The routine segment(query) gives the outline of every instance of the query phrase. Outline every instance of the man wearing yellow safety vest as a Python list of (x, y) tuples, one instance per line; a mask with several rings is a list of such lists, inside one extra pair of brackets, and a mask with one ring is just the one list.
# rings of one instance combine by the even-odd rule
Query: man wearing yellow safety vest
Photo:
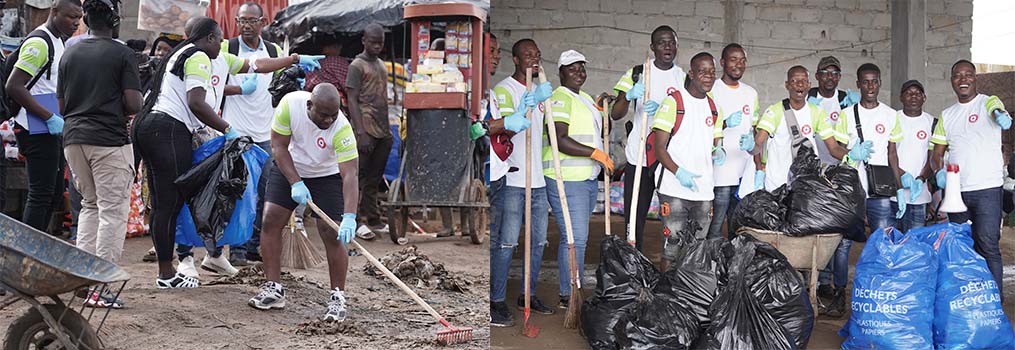
[[(583, 266), (590, 217), (595, 207), (598, 190), (597, 177), (603, 168), (608, 175), (613, 169), (613, 163), (603, 150), (602, 130), (605, 121), (591, 96), (580, 90), (587, 77), (585, 66), (586, 58), (578, 51), (568, 50), (561, 54), (558, 65), (561, 84), (547, 101), (555, 126), (564, 191), (572, 224), (574, 242), (577, 252), (578, 268)], [(547, 197), (561, 233), (561, 243), (558, 250), (560, 308), (566, 309), (571, 291), (568, 258), (568, 245), (565, 241), (566, 233), (563, 228), (564, 216), (555, 172), (552, 146), (548, 141), (543, 144), (542, 158)]]

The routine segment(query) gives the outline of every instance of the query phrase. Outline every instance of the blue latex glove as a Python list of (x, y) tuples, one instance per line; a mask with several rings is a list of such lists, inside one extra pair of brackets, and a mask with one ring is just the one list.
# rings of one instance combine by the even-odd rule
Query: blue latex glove
[(739, 141), (740, 149), (746, 152), (752, 152), (755, 146), (755, 138), (751, 133), (747, 133), (742, 135)]
[(291, 185), (291, 197), (296, 203), (301, 205), (305, 204), (312, 199), (309, 190), (306, 186), (303, 181), (300, 181)]
[(694, 180), (700, 176), (700, 175), (692, 173), (683, 169), (682, 167), (677, 169), (676, 176), (681, 185), (689, 189), (694, 192), (698, 192), (698, 188)]
[(631, 101), (639, 99), (643, 97), (645, 92), (645, 87), (642, 81), (638, 81), (640, 82), (635, 83), (633, 87), (625, 94), (625, 100)]
[(738, 111), (734, 113), (733, 113), (725, 119), (726, 125), (726, 127), (732, 128), (740, 125), (742, 121), (743, 117), (743, 113), (742, 111)]
[(64, 125), (64, 121), (63, 116), (58, 113), (53, 113), (50, 118), (46, 120), (46, 125), (50, 134), (53, 135), (58, 135), (62, 134), (63, 129)]
[(305, 72), (311, 72), (322, 67), (318, 61), (326, 57), (323, 55), (299, 55), (299, 63), (298, 63)]
[(823, 101), (823, 97), (819, 96), (809, 96), (806, 101), (812, 104), (820, 106), (821, 102)]
[(644, 106), (644, 110), (645, 112), (648, 117), (654, 117), (654, 116), (658, 110), (659, 106), (660, 105), (656, 102), (652, 101), (648, 101)]
[(860, 102), (860, 95), (858, 91), (850, 89), (846, 92), (846, 96), (840, 105), (843, 108), (850, 107)]
[(525, 130), (530, 127), (531, 121), (526, 118), (526, 113), (529, 107), (523, 107), (509, 116), (504, 118), (504, 128), (512, 132), (517, 133)]
[(905, 189), (898, 189), (896, 199), (897, 199), (898, 211), (896, 214), (896, 219), (902, 219), (905, 213), (907, 204), (906, 203), (905, 193)]
[(762, 170), (757, 170), (755, 174), (754, 182), (755, 188), (755, 190), (760, 190), (764, 189), (765, 172)]
[(305, 78), (297, 78), (297, 80), (300, 85), (301, 89), (305, 88)]
[(915, 202), (923, 190), (925, 185), (924, 181), (920, 180), (914, 180), (912, 184), (909, 188), (910, 192), (910, 202)]
[(1007, 111), (996, 109), (993, 113), (996, 121), (1003, 130), (1008, 130), (1012, 125), (1012, 118)]
[(348, 244), (354, 239), (356, 227), (356, 214), (352, 213), (344, 213), (342, 216), (342, 221), (341, 221), (337, 239), (344, 244)]
[(240, 86), (242, 95), (249, 95), (255, 92), (257, 88), (258, 84), (258, 77), (255, 73), (245, 77)]
[(851, 160), (856, 161), (866, 161), (869, 159), (872, 152), (871, 149), (873, 145), (871, 141), (868, 140), (855, 146), (849, 150), (848, 156)]
[(553, 90), (552, 86), (549, 82), (545, 82), (538, 85), (534, 91), (535, 95), (535, 99), (536, 103), (542, 102), (548, 99), (552, 96)]
[(915, 180), (915, 177), (911, 174), (907, 172), (905, 172), (900, 178), (900, 182), (902, 187), (910, 188)]
[(725, 151), (723, 147), (719, 146), (713, 149), (713, 153), (712, 158), (714, 166), (722, 166), (725, 162), (727, 156)]
[(522, 96), (522, 106), (528, 107), (529, 108), (533, 108), (535, 107), (537, 103), (536, 98), (534, 94), (528, 92), (524, 92)]
[(224, 134), (226, 140), (232, 140), (237, 138), (241, 136), (235, 129), (235, 128), (230, 127), (229, 131), (228, 132)]
[(944, 189), (946, 185), (946, 170), (944, 169), (940, 169), (935, 174), (937, 185), (939, 188)]

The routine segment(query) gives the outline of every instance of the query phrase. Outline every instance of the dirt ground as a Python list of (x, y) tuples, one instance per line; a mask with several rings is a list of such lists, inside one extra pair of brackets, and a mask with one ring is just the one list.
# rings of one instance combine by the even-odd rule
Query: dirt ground
[[(121, 296), (128, 308), (113, 311), (99, 334), (109, 349), (324, 349), (423, 349), (442, 348), (435, 343), (435, 333), (444, 328), (386, 278), (367, 275), (364, 268), (370, 264), (364, 256), (350, 256), (350, 269), (347, 282), (348, 319), (340, 324), (317, 322), (325, 310), (329, 293), (326, 263), (309, 270), (282, 269), (290, 273), (282, 278), (288, 296), (285, 310), (258, 311), (245, 304), (256, 292), (264, 277), (246, 270), (247, 277), (233, 279), (237, 284), (210, 284), (216, 277), (201, 272), (202, 287), (191, 290), (158, 290), (154, 285), (157, 264), (141, 262), (141, 258), (151, 246), (151, 238), (127, 239), (122, 264), (132, 277)], [(450, 275), (464, 288), (464, 292), (448, 291), (442, 288), (410, 285), (454, 326), (474, 328), (474, 340), (451, 348), (489, 348), (488, 267), (488, 244), (474, 245), (462, 237), (439, 239), (409, 235), (410, 243), (433, 262), (443, 264)], [(385, 235), (363, 245), (376, 257), (405, 248), (391, 243)], [(10, 323), (26, 311), (27, 303), (20, 303), (0, 311), (0, 330), (6, 330)], [(309, 219), (307, 230), (317, 250), (323, 254), (323, 246)], [(203, 248), (195, 251), (197, 259), (204, 258)]]
[[(514, 314), (515, 326), (506, 328), (491, 328), (491, 348), (499, 349), (588, 349), (588, 344), (577, 330), (563, 328), (565, 310), (555, 309), (556, 313), (552, 315), (544, 315), (533, 313), (530, 317), (530, 323), (535, 325), (541, 330), (537, 338), (528, 338), (521, 335), (523, 317), (522, 312), (514, 308), (516, 300), (521, 292), (522, 261), (520, 249), (516, 249), (516, 257), (513, 261), (509, 279), (507, 301)], [(536, 294), (546, 305), (555, 308), (558, 303), (557, 290), (558, 292), (557, 254), (559, 234), (551, 214), (548, 232), (548, 244), (544, 252), (544, 259)], [(584, 296), (589, 299), (594, 292), (595, 270), (599, 262), (600, 243), (604, 235), (604, 222), (601, 215), (595, 215), (590, 225), (590, 234), (589, 245), (586, 251)], [(817, 319), (807, 348), (815, 350), (838, 349), (843, 339), (836, 334), (848, 318), (848, 314), (839, 320), (821, 316)], [(1005, 274), (1005, 300), (1004, 309), (1010, 320), (1015, 313), (1015, 269), (1008, 267)], [(1008, 264), (1015, 264), (1015, 228), (1005, 227), (1001, 239), (1001, 248), (1004, 261)], [(661, 247), (661, 236), (651, 235), (644, 243), (648, 258), (658, 264)], [(624, 232), (623, 218), (611, 214), (612, 232)], [(646, 232), (661, 232), (660, 221), (648, 220)], [(854, 264), (863, 248), (863, 244), (854, 244), (851, 253), (851, 259)]]

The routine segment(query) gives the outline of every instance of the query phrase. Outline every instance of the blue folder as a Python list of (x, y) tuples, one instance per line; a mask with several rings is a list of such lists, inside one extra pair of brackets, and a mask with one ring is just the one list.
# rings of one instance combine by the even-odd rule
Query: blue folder
[[(29, 133), (32, 135), (50, 133), (45, 120), (50, 116), (40, 117), (26, 110)], [(59, 111), (57, 96), (54, 92), (46, 94), (33, 95), (33, 98), (45, 108), (51, 112), (55, 112)]]

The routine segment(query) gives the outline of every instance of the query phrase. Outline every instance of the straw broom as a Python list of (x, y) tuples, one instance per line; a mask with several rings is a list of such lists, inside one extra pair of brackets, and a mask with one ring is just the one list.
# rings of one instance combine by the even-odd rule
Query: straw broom
[(294, 214), (290, 216), (289, 226), (289, 230), (283, 230), (281, 266), (298, 269), (306, 269), (316, 267), (326, 259), (318, 252), (314, 249), (310, 240), (305, 230), (296, 230)]

